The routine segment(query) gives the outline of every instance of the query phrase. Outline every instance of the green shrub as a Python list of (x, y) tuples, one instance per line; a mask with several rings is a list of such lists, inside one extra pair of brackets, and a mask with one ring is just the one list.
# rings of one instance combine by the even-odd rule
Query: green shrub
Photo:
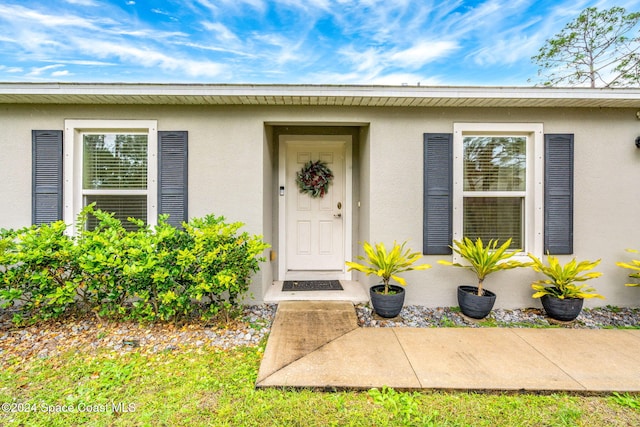
[(72, 239), (65, 234), (66, 225), (62, 222), (55, 222), (47, 225), (26, 227), (18, 230), (0, 230), (0, 300), (3, 300), (2, 309), (18, 304), (23, 312), (37, 313), (39, 318), (45, 319), (59, 316), (75, 305), (76, 290), (79, 283), (77, 266), (74, 262), (78, 250)]
[[(258, 236), (239, 231), (243, 223), (226, 223), (224, 218), (210, 215), (192, 220), (181, 229), (168, 225), (166, 216), (160, 216), (157, 226), (151, 227), (138, 220), (128, 219), (137, 227), (129, 232), (112, 214), (96, 210), (92, 204), (84, 209), (78, 217), (78, 228), (74, 238), (65, 234), (66, 226), (62, 222), (13, 230), (2, 230), (0, 236), (0, 300), (4, 300), (3, 309), (15, 304), (19, 311), (16, 321), (27, 316), (34, 320), (58, 317), (68, 312), (93, 313), (101, 317), (118, 318), (125, 317), (140, 320), (176, 320), (186, 316), (210, 317), (236, 306), (240, 297), (248, 291), (251, 277), (259, 268), (259, 263), (266, 260), (260, 255), (269, 246)], [(93, 230), (86, 227), (91, 216), (97, 225)]]
[[(124, 267), (127, 263), (126, 244), (128, 233), (124, 228), (119, 220), (111, 214), (97, 210), (90, 206), (82, 211), (78, 219), (78, 227), (75, 242), (78, 249), (78, 256), (76, 260), (82, 275), (78, 289), (79, 302), (83, 311), (92, 311), (101, 316), (111, 317), (125, 314), (124, 304), (128, 299), (130, 288), (135, 285), (127, 281), (124, 275)], [(89, 216), (95, 216), (98, 225), (92, 230), (86, 229), (86, 225), (90, 220)]]
[(212, 215), (208, 215), (201, 219), (194, 219), (184, 227), (188, 237), (188, 247), (178, 253), (178, 264), (187, 272), (185, 280), (192, 283), (192, 290), (191, 297), (199, 300), (204, 296), (208, 296), (210, 304), (209, 315), (215, 315), (219, 309), (232, 307), (236, 305), (240, 296), (248, 291), (252, 274), (258, 271), (260, 261), (266, 260), (258, 256), (269, 246), (262, 242), (261, 237), (252, 236), (245, 232), (238, 233), (243, 224), (238, 222), (229, 224), (224, 222), (224, 217), (216, 217)]

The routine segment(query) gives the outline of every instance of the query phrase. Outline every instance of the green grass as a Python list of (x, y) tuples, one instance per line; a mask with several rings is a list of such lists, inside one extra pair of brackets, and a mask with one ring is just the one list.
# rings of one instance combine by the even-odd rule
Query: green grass
[[(485, 394), (450, 392), (401, 392), (386, 388), (357, 392), (323, 392), (310, 390), (256, 389), (254, 386), (263, 348), (245, 347), (227, 351), (211, 349), (189, 348), (150, 355), (135, 351), (122, 355), (102, 351), (90, 353), (72, 352), (56, 357), (22, 361), (14, 360), (0, 371), (0, 403), (20, 403), (20, 408), (31, 412), (0, 412), (0, 426), (70, 426), (75, 425), (104, 426), (357, 426), (567, 426), (640, 425), (639, 397), (631, 394), (591, 397), (562, 394), (543, 395), (529, 394)], [(63, 404), (73, 408), (71, 412), (56, 412), (65, 409)], [(87, 407), (99, 412), (86, 412)]]

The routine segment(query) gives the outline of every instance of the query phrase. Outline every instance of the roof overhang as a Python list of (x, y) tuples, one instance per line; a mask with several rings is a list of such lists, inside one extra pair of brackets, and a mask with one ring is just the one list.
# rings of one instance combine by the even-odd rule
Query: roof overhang
[(91, 84), (69, 83), (0, 83), (0, 104), (88, 104), (145, 105), (241, 105), (399, 107), (534, 107), (613, 108), (640, 108), (640, 89), (633, 88), (617, 89), (515, 87), (454, 87), (327, 85), (259, 85), (229, 84), (225, 85), (193, 84), (119, 84), (107, 83)]

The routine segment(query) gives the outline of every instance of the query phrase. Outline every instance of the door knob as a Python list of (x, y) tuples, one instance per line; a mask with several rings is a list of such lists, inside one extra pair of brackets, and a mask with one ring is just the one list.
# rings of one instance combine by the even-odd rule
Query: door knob
[(337, 213), (339, 214), (334, 214), (334, 217), (337, 218), (341, 218), (342, 214), (341, 216), (341, 213)]

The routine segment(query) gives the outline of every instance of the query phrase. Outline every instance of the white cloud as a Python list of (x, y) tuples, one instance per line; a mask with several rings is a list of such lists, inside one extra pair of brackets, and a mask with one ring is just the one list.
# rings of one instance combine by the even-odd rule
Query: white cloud
[(423, 86), (434, 86), (443, 85), (445, 80), (435, 77), (425, 78), (427, 77), (411, 73), (391, 73), (379, 76), (366, 83), (381, 85), (402, 85), (406, 84), (410, 86), (422, 85)]
[(46, 72), (57, 68), (63, 67), (63, 65), (61, 64), (57, 64), (53, 65), (50, 65), (42, 67), (36, 67), (32, 68), (30, 72), (26, 76), (32, 77), (36, 77), (40, 76)]
[(485, 46), (474, 52), (470, 56), (477, 65), (482, 66), (489, 66), (497, 64), (514, 64), (520, 61), (528, 61), (531, 56), (535, 54), (541, 43), (537, 38), (517, 37), (509, 40), (496, 40), (493, 44)]
[(315, 73), (310, 76), (307, 81), (301, 79), (300, 83), (329, 84), (363, 84), (386, 85), (400, 86), (406, 84), (412, 86), (420, 85), (427, 86), (443, 85), (445, 81), (437, 77), (427, 77), (418, 74), (397, 72), (364, 74), (359, 72), (349, 72), (345, 73), (337, 72), (324, 72), (322, 73)]
[(155, 8), (150, 11), (156, 14), (168, 17), (171, 20), (175, 22), (178, 22), (178, 18), (177, 18), (170, 13), (163, 10), (161, 9)]
[(322, 13), (331, 11), (333, 7), (331, 0), (275, 0), (274, 2), (280, 7), (284, 7), (296, 10), (307, 15), (314, 14)]
[(56, 71), (51, 74), (52, 77), (61, 77), (70, 75), (70, 72), (67, 70), (63, 70), (59, 71)]
[(115, 62), (98, 61), (92, 60), (61, 60), (57, 59), (55, 60), (42, 60), (42, 62), (53, 62), (61, 64), (73, 65), (86, 66), (116, 66), (119, 64)]
[(99, 6), (98, 2), (94, 0), (64, 0), (65, 2), (73, 5), (94, 7)]
[[(132, 0), (63, 0), (59, 2), (22, 2), (18, 0), (0, 0), (0, 42), (5, 60), (2, 74), (10, 76), (9, 66), (34, 78), (71, 75), (63, 66), (113, 67), (113, 76), (122, 70), (140, 81), (157, 80), (159, 73), (174, 77), (174, 81), (202, 79), (257, 81), (393, 84), (444, 84), (448, 81), (474, 81), (476, 69), (486, 72), (502, 65), (515, 68), (526, 63), (542, 44), (587, 6), (612, 7), (616, 0), (561, 0), (550, 5), (532, 0), (481, 0), (477, 2), (454, 0), (186, 0), (153, 3), (147, 6)], [(617, 0), (630, 11), (637, 7), (639, 0)], [(86, 7), (100, 6), (99, 14)], [(75, 67), (71, 74), (84, 78)], [(142, 5), (152, 14), (142, 12)], [(460, 64), (451, 69), (449, 64)]]
[(0, 70), (9, 73), (21, 73), (24, 71), (23, 68), (19, 67), (9, 67), (2, 65), (0, 65)]
[(140, 66), (147, 68), (159, 67), (166, 71), (183, 73), (192, 77), (203, 77), (212, 78), (219, 77), (228, 72), (227, 66), (222, 64), (211, 61), (202, 61), (172, 56), (162, 52), (148, 48), (144, 48), (123, 44), (104, 41), (100, 41), (81, 39), (82, 40), (75, 39), (74, 43), (77, 49), (80, 49), (83, 53), (97, 57), (116, 57), (129, 64)]
[(185, 6), (196, 11), (201, 8), (203, 8), (209, 12), (213, 16), (225, 16), (230, 10), (236, 13), (244, 7), (247, 6), (253, 10), (262, 14), (267, 8), (267, 0), (219, 0), (215, 1), (207, 0), (185, 0)]
[(367, 81), (375, 81), (380, 76), (395, 74), (401, 69), (407, 69), (416, 70), (435, 60), (448, 56), (459, 47), (456, 43), (447, 41), (429, 41), (423, 40), (406, 49), (390, 48), (369, 48), (365, 50), (359, 50), (355, 45), (338, 51), (344, 61), (350, 64), (354, 71), (366, 76)]
[[(81, 17), (68, 14), (50, 14), (42, 13), (34, 9), (29, 9), (21, 6), (9, 5), (0, 5), (0, 20), (6, 20), (18, 26), (25, 23), (31, 26), (44, 27), (58, 29), (61, 27), (70, 27), (74, 29), (88, 29), (93, 31), (97, 31), (101, 28), (96, 25), (92, 20)], [(111, 21), (108, 19), (104, 19), (103, 23)]]
[(393, 53), (389, 58), (389, 62), (393, 62), (395, 66), (414, 68), (419, 68), (436, 59), (447, 56), (459, 48), (457, 43), (449, 41), (428, 41), (424, 40), (417, 43), (410, 48)]
[(354, 47), (350, 47), (339, 52), (346, 60), (351, 62), (355, 68), (356, 71), (369, 73), (373, 70), (377, 70), (383, 67), (381, 64), (384, 60), (385, 54), (381, 54), (379, 50), (372, 48), (367, 49), (363, 51), (359, 51)]
[(202, 24), (205, 29), (214, 33), (216, 40), (222, 43), (227, 44), (239, 45), (240, 39), (231, 31), (223, 24), (219, 22), (203, 22)]
[(173, 43), (177, 46), (182, 46), (199, 50), (232, 54), (240, 58), (242, 57), (252, 59), (259, 58), (259, 55), (252, 52), (248, 52), (242, 49), (242, 45), (239, 49), (231, 49), (223, 47), (213, 45), (209, 45), (187, 42), (182, 42), (178, 41)]
[(264, 34), (254, 34), (251, 38), (251, 43), (257, 43), (263, 50), (260, 57), (270, 62), (281, 65), (293, 62), (308, 63), (310, 55), (303, 55), (300, 53), (305, 41), (305, 37), (300, 37), (294, 40), (278, 34)]

